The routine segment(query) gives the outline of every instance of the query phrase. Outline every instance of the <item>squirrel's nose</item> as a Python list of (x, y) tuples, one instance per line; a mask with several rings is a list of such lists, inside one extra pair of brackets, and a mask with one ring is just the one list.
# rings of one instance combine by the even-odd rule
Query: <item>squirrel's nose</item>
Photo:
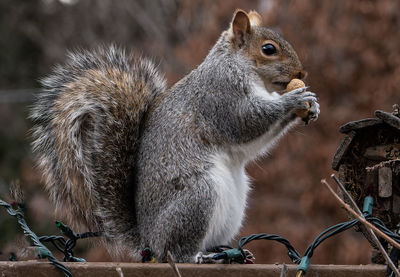
[(296, 78), (301, 79), (301, 80), (305, 78), (307, 75), (308, 74), (307, 71), (303, 70), (300, 70), (297, 74)]

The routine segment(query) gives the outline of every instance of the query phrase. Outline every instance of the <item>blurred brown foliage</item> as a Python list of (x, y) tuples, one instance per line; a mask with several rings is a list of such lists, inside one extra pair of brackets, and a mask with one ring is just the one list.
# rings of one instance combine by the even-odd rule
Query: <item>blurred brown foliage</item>
[[(371, 116), (376, 109), (391, 110), (392, 103), (400, 103), (400, 32), (400, 2), (393, 0), (371, 1), (346, 1), (292, 0), (211, 1), (167, 0), (147, 1), (43, 0), (21, 1), (4, 0), (0, 2), (0, 90), (38, 87), (37, 79), (48, 73), (54, 64), (63, 60), (68, 49), (93, 47), (113, 42), (156, 59), (165, 71), (171, 85), (201, 62), (222, 31), (227, 28), (235, 8), (254, 9), (262, 14), (265, 25), (277, 29), (293, 44), (309, 73), (307, 83), (319, 96), (321, 107), (320, 119), (309, 126), (299, 127), (287, 135), (269, 157), (254, 162), (248, 169), (254, 180), (247, 216), (241, 235), (264, 232), (280, 234), (290, 240), (301, 253), (314, 237), (326, 228), (348, 218), (320, 183), (320, 179), (328, 177), (332, 171), (330, 165), (332, 156), (341, 138), (337, 130), (343, 123)], [(54, 233), (52, 209), (40, 185), (40, 174), (33, 169), (27, 132), (31, 124), (26, 118), (28, 105), (14, 104), (0, 101), (0, 177), (0, 196), (4, 196), (8, 188), (5, 184), (18, 177), (25, 192), (32, 228), (41, 235)], [(369, 262), (369, 244), (355, 231), (348, 231), (323, 243), (315, 252), (312, 263), (329, 263), (352, 264)], [(255, 253), (258, 263), (289, 262), (284, 247), (272, 242), (252, 242), (248, 247)], [(20, 229), (0, 210), (0, 233), (5, 234), (0, 240), (0, 248), (5, 253)], [(92, 261), (110, 259), (97, 245), (82, 255)]]

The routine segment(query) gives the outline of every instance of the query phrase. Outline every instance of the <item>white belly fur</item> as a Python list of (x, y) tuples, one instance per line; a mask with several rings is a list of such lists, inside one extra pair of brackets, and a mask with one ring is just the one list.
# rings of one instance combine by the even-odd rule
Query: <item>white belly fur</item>
[(213, 157), (214, 166), (210, 171), (210, 176), (212, 180), (217, 197), (216, 204), (214, 208), (212, 217), (208, 227), (208, 230), (204, 239), (202, 247), (203, 251), (209, 248), (223, 244), (226, 244), (233, 239), (240, 229), (244, 215), (244, 211), (246, 206), (247, 195), (249, 190), (249, 180), (245, 172), (244, 163), (240, 163), (231, 159), (228, 154), (218, 154)]
[[(202, 250), (227, 243), (231, 241), (238, 233), (245, 215), (245, 210), (247, 203), (247, 197), (250, 187), (249, 177), (246, 175), (245, 166), (248, 162), (268, 152), (281, 137), (295, 124), (295, 121), (289, 124), (282, 129), (280, 120), (270, 127), (268, 131), (256, 139), (248, 143), (235, 146), (225, 152), (214, 154), (210, 160), (214, 166), (210, 170), (209, 175), (213, 183), (217, 196), (216, 204), (214, 208), (212, 217), (208, 227), (208, 230), (202, 244)], [(280, 95), (275, 92), (269, 93), (265, 88), (261, 81), (254, 82), (252, 86), (253, 96), (269, 101), (279, 99)]]
[(270, 131), (264, 134), (255, 140), (249, 143), (234, 147), (225, 153), (219, 153), (212, 156), (211, 161), (214, 165), (210, 170), (209, 175), (213, 183), (217, 196), (216, 204), (214, 208), (212, 217), (208, 227), (208, 230), (202, 244), (202, 250), (216, 246), (229, 243), (238, 233), (242, 225), (247, 204), (247, 197), (250, 190), (250, 180), (246, 173), (245, 168), (246, 163), (268, 152), (282, 135), (294, 124), (294, 122), (282, 130), (278, 130), (279, 123), (271, 126)]

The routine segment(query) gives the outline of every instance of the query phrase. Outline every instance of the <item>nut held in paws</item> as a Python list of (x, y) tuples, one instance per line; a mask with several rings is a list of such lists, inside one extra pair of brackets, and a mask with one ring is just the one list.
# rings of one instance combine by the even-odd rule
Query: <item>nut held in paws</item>
[[(305, 84), (302, 80), (298, 79), (292, 79), (288, 84), (286, 88), (287, 93), (288, 92), (296, 89), (305, 87)], [(308, 109), (304, 109), (302, 110), (298, 110), (295, 112), (297, 116), (298, 116), (302, 118), (307, 118), (309, 110)], [(307, 102), (305, 102), (308, 108), (310, 108), (310, 104)]]
[(298, 79), (292, 79), (288, 84), (286, 88), (287, 93), (288, 92), (296, 89), (305, 87), (305, 84), (302, 80)]

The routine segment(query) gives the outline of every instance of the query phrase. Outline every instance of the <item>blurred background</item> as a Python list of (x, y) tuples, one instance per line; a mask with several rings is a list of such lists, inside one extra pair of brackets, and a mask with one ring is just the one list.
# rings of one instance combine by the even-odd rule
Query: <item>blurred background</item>
[[(309, 74), (306, 82), (320, 98), (321, 114), (318, 121), (308, 126), (299, 127), (289, 133), (267, 158), (261, 159), (249, 166), (248, 170), (254, 181), (247, 213), (241, 235), (264, 232), (278, 234), (285, 237), (302, 253), (315, 236), (330, 226), (347, 219), (346, 213), (320, 183), (321, 178), (328, 178), (332, 172), (331, 159), (342, 137), (337, 130), (343, 123), (372, 116), (376, 108), (392, 112), (392, 105), (400, 102), (400, 2), (396, 0), (373, 1), (267, 0), (226, 1), (218, 0), (193, 1), (185, 0), (128, 1), (96, 0), (36, 0), (24, 1), (2, 0), (0, 4), (0, 197), (9, 201), (9, 185), (18, 182), (25, 194), (28, 223), (38, 235), (58, 234), (54, 224), (53, 208), (41, 186), (40, 172), (35, 169), (29, 144), (31, 140), (29, 133), (32, 123), (27, 116), (35, 94), (39, 89), (38, 79), (48, 74), (54, 64), (62, 62), (68, 49), (88, 48), (112, 42), (154, 58), (165, 72), (170, 85), (176, 82), (202, 61), (223, 30), (227, 28), (235, 8), (254, 9), (262, 15), (265, 25), (278, 30), (294, 45)], [(360, 234), (350, 230), (323, 243), (314, 253), (312, 263), (345, 264), (370, 263), (370, 246)], [(11, 251), (22, 257), (22, 231), (11, 216), (0, 209), (0, 259), (8, 259)], [(290, 262), (284, 247), (274, 242), (258, 241), (247, 246), (255, 253), (257, 263)], [(91, 261), (106, 261), (110, 259), (103, 248), (79, 242), (77, 254)]]

